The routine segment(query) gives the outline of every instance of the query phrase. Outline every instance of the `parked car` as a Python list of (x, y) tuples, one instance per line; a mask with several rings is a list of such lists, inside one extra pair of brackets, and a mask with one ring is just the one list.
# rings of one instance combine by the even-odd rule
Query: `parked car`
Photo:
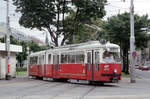
[(142, 70), (150, 70), (150, 67), (145, 65), (141, 66), (139, 66), (139, 69)]

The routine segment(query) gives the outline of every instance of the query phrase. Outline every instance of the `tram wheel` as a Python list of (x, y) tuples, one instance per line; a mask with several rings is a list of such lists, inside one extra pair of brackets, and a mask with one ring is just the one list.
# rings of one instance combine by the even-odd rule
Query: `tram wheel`
[(99, 83), (102, 87), (104, 84), (104, 82), (99, 82)]
[(68, 79), (62, 78), (57, 79), (59, 78), (57, 78), (52, 79), (57, 82), (68, 82)]
[(41, 80), (43, 80), (43, 77), (36, 76), (36, 79)]
[(94, 83), (94, 81), (89, 81), (89, 85), (93, 85)]

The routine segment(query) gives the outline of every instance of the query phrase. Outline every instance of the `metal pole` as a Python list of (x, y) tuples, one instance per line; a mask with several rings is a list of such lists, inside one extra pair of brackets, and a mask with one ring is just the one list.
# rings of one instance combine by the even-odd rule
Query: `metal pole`
[(135, 79), (135, 57), (133, 55), (135, 51), (135, 44), (134, 46), (135, 42), (134, 31), (134, 0), (131, 0), (130, 16), (130, 66), (131, 64), (130, 71), (131, 78), (130, 81), (131, 83), (135, 83), (136, 82)]
[(9, 80), (11, 78), (10, 71), (10, 32), (9, 19), (9, 0), (7, 0), (7, 4), (6, 2), (7, 6), (6, 4), (7, 8), (6, 19), (7, 30), (6, 39), (6, 49), (7, 53), (6, 66), (6, 80)]
[(29, 58), (29, 53), (30, 55), (29, 51), (29, 47), (27, 47), (27, 77), (29, 77), (29, 61), (30, 63)]

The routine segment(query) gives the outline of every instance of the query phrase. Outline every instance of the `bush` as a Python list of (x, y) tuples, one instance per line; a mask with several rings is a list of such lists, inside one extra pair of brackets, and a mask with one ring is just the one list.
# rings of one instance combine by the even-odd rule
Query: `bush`
[(27, 71), (27, 68), (25, 67), (21, 67), (23, 68), (20, 67), (18, 68), (16, 68), (17, 73), (18, 72)]

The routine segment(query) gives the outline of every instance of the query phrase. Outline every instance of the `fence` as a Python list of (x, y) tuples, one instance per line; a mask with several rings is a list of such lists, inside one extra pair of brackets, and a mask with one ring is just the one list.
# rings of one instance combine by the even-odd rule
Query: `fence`
[(27, 76), (27, 66), (25, 66), (22, 64), (17, 64), (16, 69), (16, 76)]

